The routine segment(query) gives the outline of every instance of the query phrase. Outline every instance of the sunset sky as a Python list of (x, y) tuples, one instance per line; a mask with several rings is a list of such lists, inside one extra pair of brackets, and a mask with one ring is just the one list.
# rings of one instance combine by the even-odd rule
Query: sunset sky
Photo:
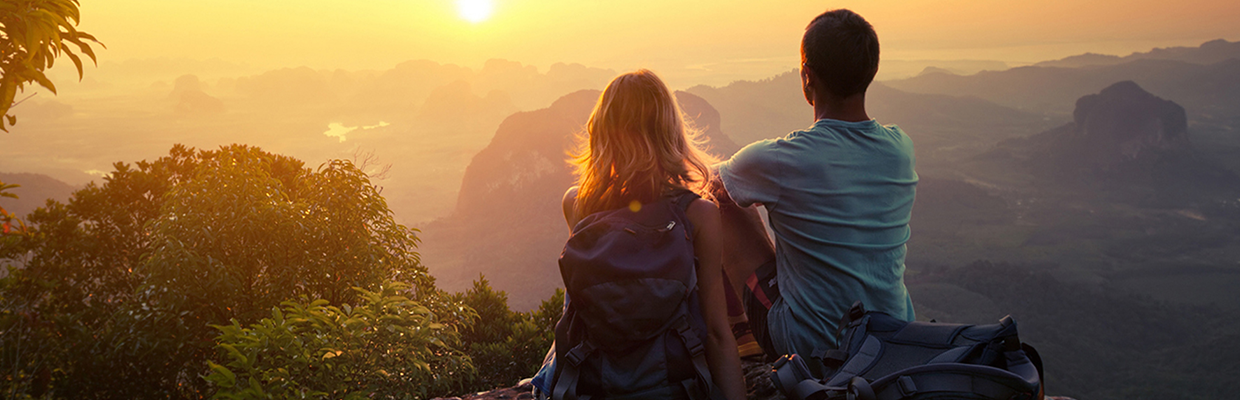
[(472, 16), (477, 22), (468, 21), (454, 0), (176, 0), (82, 0), (82, 29), (98, 36), (109, 48), (100, 54), (100, 62), (166, 57), (204, 60), (213, 58), (260, 68), (307, 66), (318, 68), (381, 69), (412, 58), (477, 67), (490, 58), (503, 58), (544, 68), (559, 61), (620, 70), (647, 66), (684, 81), (716, 70), (756, 80), (794, 67), (800, 35), (809, 18), (829, 8), (848, 7), (868, 18), (880, 34), (885, 59), (958, 59), (999, 60), (1017, 65), (1092, 51), (1120, 55), (1167, 46), (1195, 46), (1212, 39), (1240, 40), (1240, 2), (1229, 0), (1117, 0), (1095, 1), (1065, 0), (1030, 1), (980, 0), (763, 1), (711, 0), (493, 0), (490, 15)]

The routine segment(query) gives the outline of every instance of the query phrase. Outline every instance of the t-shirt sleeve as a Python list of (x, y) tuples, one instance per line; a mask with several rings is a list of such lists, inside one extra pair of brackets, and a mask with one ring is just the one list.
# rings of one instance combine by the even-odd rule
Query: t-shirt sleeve
[(780, 159), (775, 140), (765, 140), (750, 144), (739, 151), (728, 160), (720, 163), (718, 169), (721, 180), (730, 197), (740, 206), (747, 207), (756, 203), (760, 203), (769, 207), (777, 203), (779, 198), (781, 189), (779, 184), (780, 170)]

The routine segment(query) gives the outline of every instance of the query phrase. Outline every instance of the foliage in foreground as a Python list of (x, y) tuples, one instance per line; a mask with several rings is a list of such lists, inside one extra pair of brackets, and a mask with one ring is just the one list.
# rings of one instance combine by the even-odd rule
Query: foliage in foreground
[(212, 371), (205, 378), (216, 385), (216, 398), (232, 399), (286, 398), (368, 399), (425, 398), (461, 391), (475, 372), (470, 359), (458, 350), (458, 336), (453, 329), (436, 321), (429, 309), (414, 302), (403, 295), (409, 285), (389, 283), (377, 291), (358, 289), (362, 302), (356, 307), (331, 305), (326, 300), (282, 302), (283, 309), (273, 306), (270, 317), (246, 327), (236, 320), (226, 326), (215, 326), (223, 333), (215, 340), (227, 361), (225, 365), (209, 363)]
[(16, 124), (16, 117), (7, 113), (14, 104), (16, 92), (23, 89), (25, 84), (34, 82), (55, 93), (55, 85), (45, 76), (44, 71), (52, 67), (56, 58), (63, 54), (74, 63), (80, 77), (82, 73), (82, 61), (69, 45), (75, 45), (81, 53), (95, 61), (95, 54), (88, 42), (100, 43), (91, 35), (76, 29), (80, 16), (78, 0), (7, 0), (0, 3), (0, 116), (4, 117), (0, 122), (0, 130), (8, 131), (6, 125)]
[(438, 290), (417, 257), (415, 231), (396, 223), (383, 198), (364, 173), (347, 161), (331, 161), (312, 171), (300, 161), (237, 144), (210, 151), (197, 151), (177, 145), (165, 158), (133, 165), (117, 163), (102, 185), (92, 184), (74, 193), (67, 205), (53, 201), (27, 216), (27, 229), (16, 237), (6, 237), (0, 252), (0, 263), (9, 268), (0, 283), (0, 389), (10, 394), (44, 392), (55, 398), (202, 398), (210, 395), (211, 387), (201, 377), (214, 353), (215, 324), (258, 322), (283, 300), (300, 298), (325, 299), (335, 304), (357, 304), (360, 299), (352, 287), (374, 290), (387, 279), (413, 284), (409, 297), (429, 307), (443, 321), (455, 321), (457, 312)]
[(226, 365), (213, 364), (207, 379), (217, 386), (216, 398), (233, 399), (285, 398), (380, 399), (428, 398), (481, 391), (512, 385), (520, 379), (534, 376), (553, 339), (553, 327), (562, 310), (563, 291), (559, 291), (533, 312), (514, 312), (508, 309), (505, 292), (492, 290), (485, 278), (478, 279), (471, 290), (452, 296), (454, 302), (464, 307), (462, 324), (451, 326), (437, 322), (432, 312), (401, 295), (406, 286), (388, 283), (378, 292), (361, 290), (363, 302), (356, 307), (330, 305), (326, 300), (283, 302), (283, 309), (273, 307), (272, 316), (246, 327), (235, 321), (228, 326), (216, 326), (223, 333), (216, 339), (217, 349), (227, 361)]
[(439, 290), (420, 262), (415, 231), (395, 223), (390, 209), (364, 173), (347, 161), (331, 161), (312, 171), (294, 159), (235, 144), (207, 152), (177, 146), (168, 155), (153, 162), (117, 163), (102, 185), (92, 184), (74, 193), (67, 205), (53, 201), (27, 216), (27, 226), (6, 213), (2, 220), (14, 227), (0, 238), (0, 299), (0, 398), (107, 399), (290, 398), (425, 398), (507, 386), (534, 374), (551, 342), (563, 301), (562, 291), (531, 313), (509, 311), (506, 296), (481, 278), (470, 291), (449, 295)]
[(554, 325), (559, 320), (563, 310), (564, 294), (563, 289), (558, 289), (550, 299), (543, 301), (539, 308), (530, 312), (511, 312), (507, 305), (507, 296), (505, 292), (492, 289), (485, 277), (479, 277), (471, 290), (454, 296), (460, 303), (476, 311), (479, 317), (477, 322), (463, 327), (462, 334), (466, 344), (463, 348), (470, 356), (478, 370), (477, 376), (471, 387), (476, 390), (484, 390), (514, 385), (519, 379), (531, 377), (536, 373), (554, 340)]

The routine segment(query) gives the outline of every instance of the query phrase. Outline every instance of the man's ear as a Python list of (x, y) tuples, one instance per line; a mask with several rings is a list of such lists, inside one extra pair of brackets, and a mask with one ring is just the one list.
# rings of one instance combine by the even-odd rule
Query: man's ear
[(800, 73), (802, 84), (803, 93), (807, 102), (812, 106), (814, 106), (814, 98), (815, 96), (814, 89), (816, 81), (816, 77), (813, 75), (813, 71), (806, 67), (802, 66)]

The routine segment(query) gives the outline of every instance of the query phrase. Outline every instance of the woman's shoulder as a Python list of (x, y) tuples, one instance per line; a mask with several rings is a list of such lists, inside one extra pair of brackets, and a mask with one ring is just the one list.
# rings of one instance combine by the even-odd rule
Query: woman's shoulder
[(686, 211), (686, 216), (695, 226), (701, 226), (704, 224), (710, 224), (715, 221), (719, 221), (719, 208), (714, 202), (699, 197), (689, 204)]
[(577, 186), (571, 186), (565, 193), (562, 199), (562, 209), (564, 217), (570, 228), (575, 225), (579, 219), (576, 215), (576, 200), (579, 187)]

